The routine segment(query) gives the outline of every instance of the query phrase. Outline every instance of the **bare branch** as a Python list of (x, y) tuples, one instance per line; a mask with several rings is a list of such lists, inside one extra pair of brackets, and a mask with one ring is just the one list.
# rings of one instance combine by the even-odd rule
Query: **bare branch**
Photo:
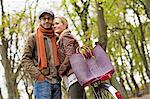
[(64, 5), (65, 6), (67, 13), (73, 24), (78, 33), (77, 34), (81, 37), (80, 31), (79, 30), (75, 23), (75, 22), (72, 18), (70, 12), (69, 14), (68, 8), (66, 4), (66, 1)]

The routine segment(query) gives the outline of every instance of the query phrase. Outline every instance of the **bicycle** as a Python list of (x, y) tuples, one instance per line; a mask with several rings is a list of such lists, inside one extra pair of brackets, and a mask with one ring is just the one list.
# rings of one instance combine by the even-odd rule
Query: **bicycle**
[(94, 93), (95, 99), (122, 99), (122, 97), (119, 91), (118, 91), (111, 85), (107, 83), (96, 82), (98, 83), (90, 85), (92, 86), (92, 89)]
[(113, 66), (112, 65), (106, 54), (103, 50), (99, 45), (96, 45), (93, 50), (89, 49), (90, 48), (83, 46), (85, 47), (79, 47), (76, 49), (76, 53), (71, 56), (70, 58), (70, 62), (73, 70), (76, 75), (78, 80), (81, 85), (85, 87), (86, 86), (91, 86), (95, 97), (95, 99), (122, 99), (122, 97), (119, 91), (115, 89), (112, 85), (109, 84), (104, 82), (103, 83), (101, 82), (107, 80), (111, 78), (114, 72)]

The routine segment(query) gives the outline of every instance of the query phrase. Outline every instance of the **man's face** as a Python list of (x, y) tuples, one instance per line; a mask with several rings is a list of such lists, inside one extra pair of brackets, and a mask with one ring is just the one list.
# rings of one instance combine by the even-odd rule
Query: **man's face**
[(52, 28), (53, 20), (52, 16), (50, 14), (46, 13), (44, 13), (40, 19), (40, 23), (43, 28), (48, 29)]

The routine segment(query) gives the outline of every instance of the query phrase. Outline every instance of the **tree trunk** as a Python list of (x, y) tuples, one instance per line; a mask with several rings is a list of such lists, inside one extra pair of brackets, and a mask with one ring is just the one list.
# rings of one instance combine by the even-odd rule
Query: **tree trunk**
[[(104, 11), (100, 4), (102, 3), (96, 1), (97, 15), (97, 23), (98, 21), (97, 25), (98, 24), (99, 38), (99, 43), (106, 52), (107, 42), (107, 27), (104, 17)], [(114, 74), (111, 80), (112, 85), (116, 87), (114, 88), (116, 88), (121, 91), (121, 93), (124, 99), (126, 98), (127, 99), (122, 88), (119, 83), (116, 79), (116, 74)]]
[(140, 31), (141, 35), (141, 39), (140, 40), (141, 46), (142, 58), (144, 66), (146, 70), (146, 73), (150, 80), (150, 71), (147, 59), (146, 58), (145, 48), (143, 47), (148, 46), (146, 44), (144, 32), (142, 24), (139, 13), (138, 14), (138, 10), (137, 12), (136, 10), (132, 8), (134, 12), (137, 16), (139, 23)]
[(33, 94), (33, 89), (32, 92), (29, 94), (28, 95), (29, 98), (27, 99), (34, 99), (32, 98)]
[(5, 72), (6, 85), (8, 92), (8, 99), (18, 99), (19, 97), (18, 91), (17, 88), (16, 79), (14, 75), (13, 71), (11, 67), (11, 63), (9, 59), (8, 58), (8, 40), (4, 37), (5, 29), (4, 21), (5, 17), (3, 2), (3, 0), (1, 0), (2, 19), (1, 18), (2, 22), (1, 20), (2, 24), (2, 36), (1, 34), (2, 45), (0, 45), (0, 52), (2, 59), (2, 64), (4, 68)]
[(125, 78), (130, 89), (133, 96), (133, 88), (132, 87), (126, 74), (124, 73), (125, 74)]
[(141, 72), (142, 78), (144, 82), (144, 93), (147, 94), (149, 93), (149, 87), (148, 83), (147, 83), (143, 72)]
[(136, 96), (138, 96), (139, 92), (139, 88), (137, 83), (136, 82), (134, 78), (133, 71), (134, 73), (134, 67), (132, 58), (129, 51), (126, 47), (127, 45), (127, 41), (125, 35), (123, 35), (124, 40), (123, 38), (124, 44), (123, 43), (121, 40), (121, 38), (118, 39), (120, 39), (120, 43), (122, 47), (127, 53), (126, 57), (129, 62), (131, 67), (130, 72), (131, 73), (130, 76), (133, 83), (135, 87), (136, 92)]
[(145, 0), (146, 7), (147, 15), (148, 13), (148, 18), (150, 18), (150, 0)]
[(135, 87), (136, 92), (135, 95), (136, 96), (138, 96), (139, 92), (139, 88), (134, 78), (133, 74), (130, 75), (130, 76), (133, 83)]
[(97, 23), (98, 21), (97, 25), (98, 23), (99, 38), (99, 42), (103, 49), (106, 51), (107, 41), (107, 27), (104, 17), (104, 11), (102, 7), (101, 7), (99, 2), (96, 2), (97, 12)]
[(122, 86), (124, 91), (125, 91), (126, 99), (128, 99), (129, 96), (128, 95), (127, 91), (125, 87), (123, 78), (120, 77), (120, 81), (121, 85)]
[(28, 94), (28, 99), (32, 99), (33, 94), (33, 90), (32, 89), (31, 94), (28, 89), (29, 86), (27, 85), (25, 85), (25, 89), (27, 94)]
[[(131, 29), (130, 31), (133, 37), (134, 42), (140, 56), (142, 57), (142, 52), (141, 54), (140, 48), (136, 39), (135, 35)], [(149, 88), (145, 86), (147, 86), (147, 85), (145, 77), (143, 71), (143, 65), (141, 66), (140, 64), (139, 69), (140, 74), (141, 73), (143, 81), (144, 81), (145, 88)]]
[(1, 91), (1, 87), (0, 90), (0, 99), (3, 99)]
[(2, 57), (2, 64), (4, 68), (5, 72), (6, 85), (8, 92), (8, 99), (18, 99), (19, 97), (19, 95), (17, 87), (16, 80), (14, 76), (14, 74), (12, 70), (10, 61), (7, 57), (8, 42), (5, 38), (5, 41), (3, 37), (2, 44), (0, 47), (0, 53)]

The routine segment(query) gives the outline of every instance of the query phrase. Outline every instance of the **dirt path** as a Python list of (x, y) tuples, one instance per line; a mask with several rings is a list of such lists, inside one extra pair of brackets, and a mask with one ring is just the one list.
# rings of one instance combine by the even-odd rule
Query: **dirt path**
[(130, 98), (133, 99), (150, 99), (150, 93), (149, 95), (145, 95), (141, 97)]

